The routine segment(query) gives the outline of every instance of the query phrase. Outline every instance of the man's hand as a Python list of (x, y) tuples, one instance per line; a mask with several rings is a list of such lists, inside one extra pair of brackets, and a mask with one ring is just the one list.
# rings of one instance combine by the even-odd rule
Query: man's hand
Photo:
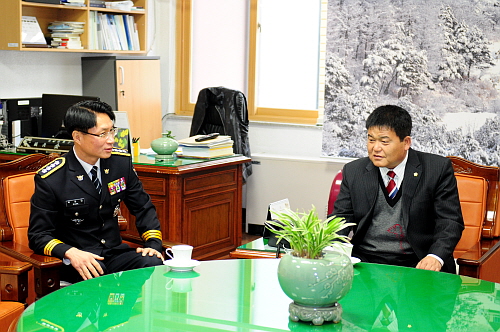
[(104, 258), (89, 252), (83, 251), (73, 247), (65, 252), (65, 257), (71, 261), (71, 265), (77, 270), (84, 280), (86, 280), (105, 274), (101, 266), (97, 260), (103, 260)]
[(435, 271), (441, 271), (442, 266), (440, 262), (435, 258), (431, 256), (427, 256), (421, 260), (417, 265), (416, 268), (421, 269)]
[(141, 253), (142, 251), (142, 256), (146, 256), (147, 255), (152, 256), (156, 255), (158, 258), (163, 260), (161, 253), (156, 250), (152, 248), (137, 248), (136, 251), (137, 253)]

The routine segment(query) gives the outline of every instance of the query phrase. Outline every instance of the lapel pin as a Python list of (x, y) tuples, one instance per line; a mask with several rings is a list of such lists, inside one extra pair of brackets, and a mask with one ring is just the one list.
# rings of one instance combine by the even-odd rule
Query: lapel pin
[(78, 180), (79, 181), (83, 181), (84, 177), (84, 175), (78, 175), (76, 176)]
[(418, 173), (416, 171), (414, 174), (414, 177), (417, 177), (418, 175)]
[(109, 169), (104, 169), (105, 174), (109, 174)]

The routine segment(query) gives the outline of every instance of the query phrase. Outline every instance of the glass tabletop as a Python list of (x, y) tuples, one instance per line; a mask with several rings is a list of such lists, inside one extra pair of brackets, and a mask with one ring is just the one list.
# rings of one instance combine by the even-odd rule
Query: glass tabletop
[(71, 285), (46, 296), (28, 307), (19, 320), (18, 331), (156, 331), (246, 331), (407, 331), (497, 331), (500, 312), (499, 294), (500, 284), (444, 273), (383, 265), (360, 263), (355, 265), (352, 290), (340, 301), (343, 309), (342, 320), (339, 324), (326, 323), (322, 326), (314, 326), (308, 323), (291, 321), (288, 317), (288, 306), (291, 301), (281, 290), (276, 273), (279, 259), (245, 259), (232, 260), (203, 261), (193, 271), (175, 272), (164, 266), (136, 270), (108, 275)]

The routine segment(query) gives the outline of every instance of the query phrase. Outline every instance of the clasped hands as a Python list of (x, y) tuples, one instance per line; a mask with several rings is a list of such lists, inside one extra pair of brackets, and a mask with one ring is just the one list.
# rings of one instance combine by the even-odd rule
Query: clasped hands
[[(84, 280), (92, 279), (93, 278), (105, 274), (98, 260), (104, 260), (104, 258), (98, 255), (72, 247), (65, 252), (65, 258), (69, 259), (73, 267), (74, 267)], [(152, 248), (137, 248), (136, 251), (138, 253), (142, 253), (142, 257), (147, 255), (152, 256), (156, 256), (161, 259), (163, 259), (161, 253), (156, 250)]]

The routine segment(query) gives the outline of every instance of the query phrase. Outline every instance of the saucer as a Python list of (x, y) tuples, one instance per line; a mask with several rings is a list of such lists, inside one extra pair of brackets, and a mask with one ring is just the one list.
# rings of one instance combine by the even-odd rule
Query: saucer
[(181, 271), (175, 271), (171, 269), (163, 275), (166, 277), (176, 279), (186, 279), (197, 278), (201, 274), (193, 270)]
[(356, 257), (350, 257), (351, 262), (353, 265), (358, 263), (362, 261), (358, 258)]
[(182, 261), (177, 261), (174, 259), (170, 260), (168, 260), (164, 261), (164, 265), (166, 265), (170, 267), (173, 271), (189, 271), (200, 264), (200, 262), (196, 260)]

